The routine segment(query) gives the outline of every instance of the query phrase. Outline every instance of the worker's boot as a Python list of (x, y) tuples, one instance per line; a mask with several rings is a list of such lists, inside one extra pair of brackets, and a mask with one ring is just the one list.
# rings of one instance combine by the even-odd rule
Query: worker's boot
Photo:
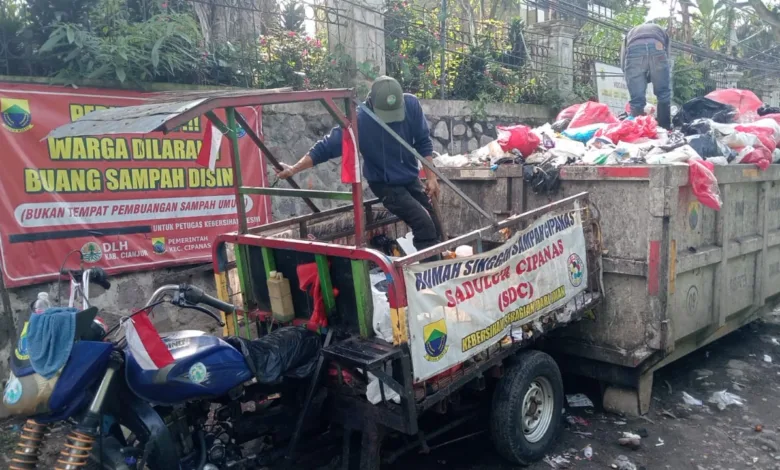
[(659, 126), (667, 130), (672, 130), (671, 117), (671, 103), (658, 103), (657, 108), (657, 122)]

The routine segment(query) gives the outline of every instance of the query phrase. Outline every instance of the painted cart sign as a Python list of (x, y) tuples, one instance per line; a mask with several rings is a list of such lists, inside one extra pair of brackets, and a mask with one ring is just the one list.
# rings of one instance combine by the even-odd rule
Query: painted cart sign
[(424, 380), (461, 363), (500, 341), (515, 328), (533, 321), (545, 313), (563, 306), (587, 287), (586, 247), (580, 211), (574, 210), (545, 216), (523, 231), (517, 233), (498, 248), (472, 257), (406, 266), (404, 272), (408, 301), (408, 318), (413, 368), (416, 381)]

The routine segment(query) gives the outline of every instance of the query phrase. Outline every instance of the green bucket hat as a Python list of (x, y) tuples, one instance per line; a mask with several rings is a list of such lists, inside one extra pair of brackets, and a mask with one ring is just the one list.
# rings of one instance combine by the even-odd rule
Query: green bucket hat
[(403, 91), (400, 85), (394, 78), (387, 76), (381, 76), (374, 80), (372, 84), (369, 96), (372, 104), (374, 113), (382, 120), (386, 123), (399, 122), (405, 120), (405, 111)]

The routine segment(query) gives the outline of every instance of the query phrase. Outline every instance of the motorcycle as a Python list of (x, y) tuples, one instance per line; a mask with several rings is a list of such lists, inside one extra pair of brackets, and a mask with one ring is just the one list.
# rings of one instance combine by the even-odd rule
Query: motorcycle
[[(97, 468), (116, 470), (208, 470), (254, 468), (288, 457), (287, 444), (295, 434), (318, 426), (319, 419), (306, 420), (308, 427), (296, 426), (306, 390), (323, 342), (319, 335), (300, 327), (281, 327), (255, 340), (233, 337), (219, 338), (194, 329), (159, 335), (174, 361), (158, 370), (145, 369), (125, 337), (119, 334), (121, 323), (108, 330), (95, 320), (99, 310), (84, 300), (84, 309), (75, 313), (75, 331), (71, 352), (66, 363), (55, 377), (46, 380), (36, 372), (28, 362), (12, 360), (12, 374), (4, 392), (4, 406), (17, 414), (34, 415), (24, 426), (9, 468), (23, 470), (36, 468), (42, 444), (51, 424), (64, 420), (73, 425), (54, 467), (58, 470)], [(205, 314), (223, 327), (223, 319), (207, 307), (233, 314), (236, 308), (188, 284), (162, 286), (156, 290), (143, 308), (130, 315), (126, 322), (143, 313), (151, 316), (156, 306), (167, 304)], [(83, 279), (84, 285), (101, 276), (81, 271), (70, 271), (71, 279)], [(308, 403), (309, 417), (320, 412), (324, 398), (320, 395)], [(27, 347), (24, 329), (18, 344)]]

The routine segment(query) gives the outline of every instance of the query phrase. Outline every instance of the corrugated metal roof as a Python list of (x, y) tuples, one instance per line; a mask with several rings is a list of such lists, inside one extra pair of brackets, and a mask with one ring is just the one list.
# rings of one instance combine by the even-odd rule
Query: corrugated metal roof
[(89, 113), (76, 121), (59, 127), (53, 130), (48, 134), (47, 138), (56, 138), (119, 134), (145, 134), (159, 130), (168, 121), (204, 103), (221, 99), (272, 94), (292, 91), (288, 88), (273, 89), (193, 91), (162, 93), (154, 95), (148, 104), (99, 110)]

